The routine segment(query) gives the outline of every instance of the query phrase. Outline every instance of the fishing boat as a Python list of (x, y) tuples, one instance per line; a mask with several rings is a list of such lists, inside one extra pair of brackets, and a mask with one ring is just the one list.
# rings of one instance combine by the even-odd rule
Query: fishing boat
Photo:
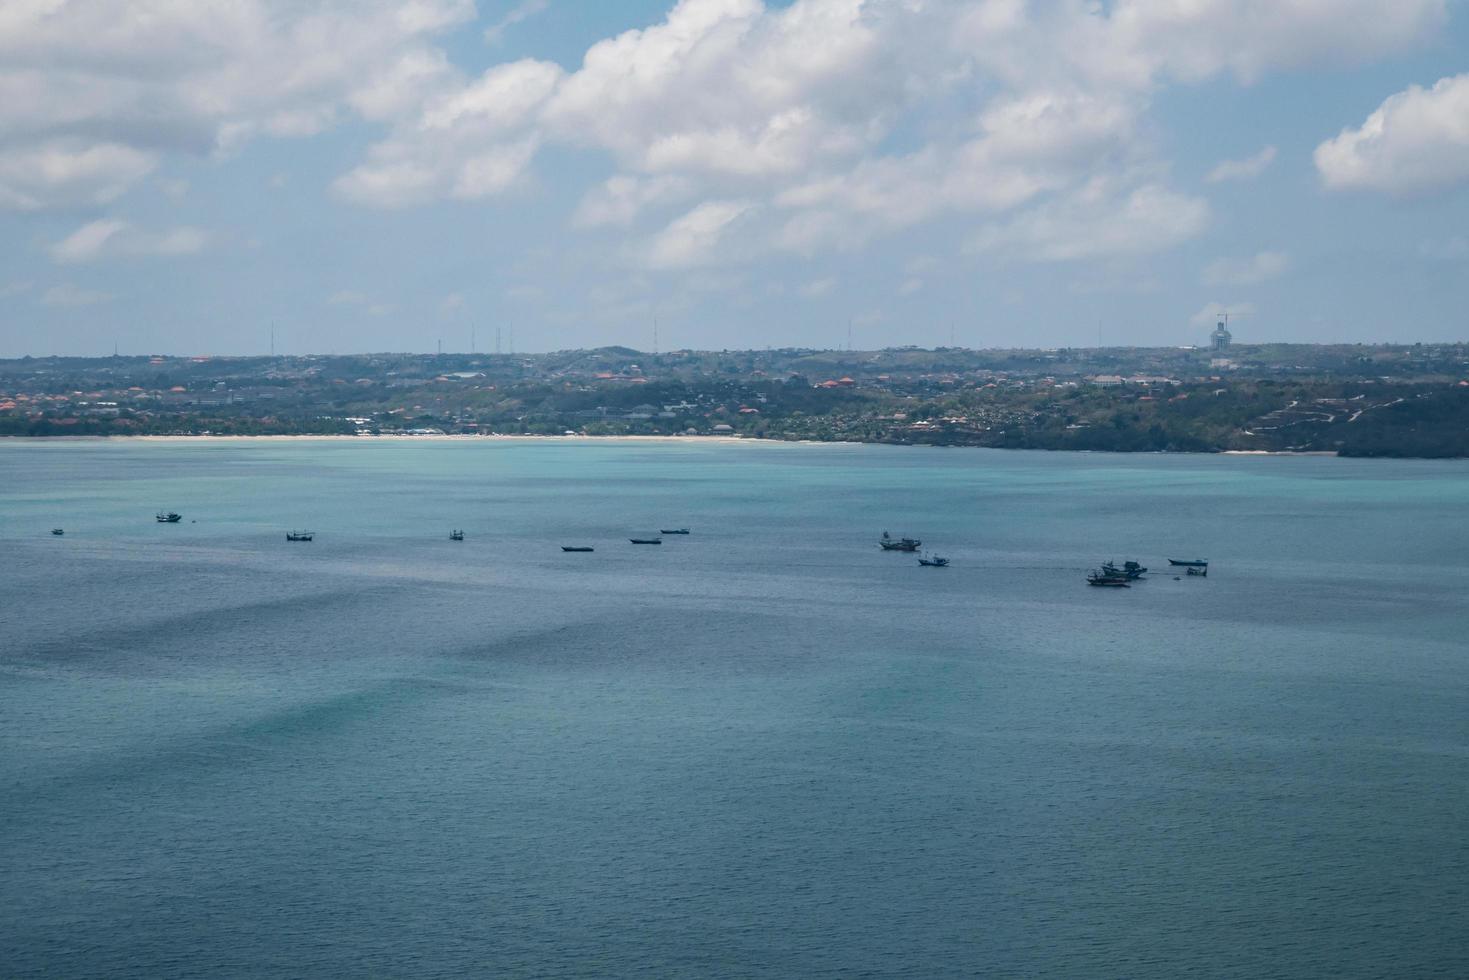
[(1168, 559), (1170, 566), (1207, 568), (1208, 564), (1207, 560), (1200, 559), (1192, 560), (1184, 560)]
[(680, 529), (660, 529), (660, 534), (671, 535), (689, 535), (691, 532), (689, 528), (682, 528)]
[(455, 529), (450, 532), (450, 539), (453, 541), (464, 541), (464, 531)]
[(1090, 586), (1121, 588), (1130, 588), (1130, 584), (1126, 577), (1107, 574), (1099, 569), (1088, 574), (1087, 581)]
[(1101, 570), (1104, 574), (1114, 577), (1120, 577), (1131, 581), (1140, 579), (1147, 572), (1147, 568), (1134, 561), (1125, 561), (1121, 569), (1110, 561), (1101, 565)]
[(661, 539), (657, 538), (647, 539), (640, 539), (634, 538), (629, 540), (633, 545), (661, 545)]
[(1188, 576), (1207, 577), (1208, 571), (1207, 565), (1200, 567), (1190, 567), (1186, 568), (1186, 573)]
[(561, 546), (561, 550), (564, 552), (586, 553), (595, 551), (593, 547), (585, 546)]
[(923, 556), (918, 559), (920, 565), (930, 567), (947, 567), (950, 563), (950, 559), (934, 555)]
[(884, 531), (879, 541), (881, 549), (889, 551), (914, 552), (918, 551), (921, 545), (921, 540), (906, 537), (898, 539), (892, 538), (888, 532)]
[(179, 523), (183, 517), (179, 513), (173, 512), (166, 512), (160, 511), (155, 516), (157, 522), (164, 523)]
[(53, 528), (50, 533), (55, 536), (61, 536), (65, 534), (64, 529), (60, 528)]
[(291, 531), (286, 533), (286, 540), (290, 542), (309, 542), (313, 540), (314, 536), (314, 532), (310, 531)]

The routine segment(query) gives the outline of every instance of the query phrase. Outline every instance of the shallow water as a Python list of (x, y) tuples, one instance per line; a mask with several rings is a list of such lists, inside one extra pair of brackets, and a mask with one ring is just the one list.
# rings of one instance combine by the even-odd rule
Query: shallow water
[[(1283, 458), (1077, 455), (834, 445), (525, 442), (15, 442), (0, 444), (0, 908), (0, 952), (7, 976), (1077, 976), (1469, 976), (1469, 707), (1469, 463)], [(1083, 572), (1107, 558), (1138, 557), (1155, 572), (1132, 590), (1087, 589)], [(879, 531), (916, 535), (954, 562), (941, 570), (875, 548)], [(1173, 580), (1168, 557), (1210, 557), (1209, 578)], [(664, 526), (694, 528), (654, 549), (626, 542)], [(286, 544), (290, 528), (317, 530), (312, 544)], [(184, 513), (181, 525), (155, 524), (160, 507)]]

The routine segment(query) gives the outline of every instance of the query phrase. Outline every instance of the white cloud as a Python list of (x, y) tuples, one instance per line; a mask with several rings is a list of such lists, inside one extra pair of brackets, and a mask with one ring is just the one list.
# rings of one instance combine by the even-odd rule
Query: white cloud
[(31, 211), (52, 207), (98, 206), (115, 200), (131, 185), (151, 172), (158, 165), (158, 155), (113, 142), (86, 142), (75, 139), (49, 139), (34, 144), (0, 148), (0, 209)]
[(549, 5), (549, 0), (523, 0), (519, 4), (506, 13), (499, 21), (485, 29), (483, 36), (487, 43), (498, 44), (503, 41), (505, 33), (511, 28), (545, 11)]
[(1150, 183), (1121, 193), (1103, 180), (1093, 180), (1076, 193), (1059, 198), (1022, 213), (1008, 222), (985, 226), (970, 242), (972, 250), (1015, 254), (1038, 261), (1059, 261), (1156, 252), (1195, 237), (1205, 229), (1211, 217), (1207, 201), (1187, 196)]
[(650, 267), (664, 269), (684, 268), (705, 264), (713, 259), (717, 248), (732, 225), (751, 210), (751, 203), (742, 201), (709, 201), (701, 204), (672, 222), (652, 240), (648, 250), (647, 262)]
[(898, 291), (900, 295), (910, 295), (921, 291), (924, 287), (925, 283), (921, 278), (915, 277), (910, 277), (901, 284)]
[(1209, 264), (1204, 271), (1202, 279), (1206, 285), (1253, 285), (1277, 278), (1289, 270), (1291, 263), (1288, 254), (1277, 251), (1262, 251), (1254, 255), (1243, 258), (1221, 258)]
[(0, 287), (0, 299), (5, 299), (20, 295), (30, 291), (33, 285), (31, 282), (23, 281), (13, 281)]
[(542, 136), (532, 127), (534, 117), (564, 76), (562, 70), (552, 63), (526, 59), (493, 67), (462, 88), (438, 93), (396, 126), (390, 138), (371, 147), (368, 160), (341, 177), (332, 186), (339, 195), (355, 203), (377, 207), (402, 207), (442, 197), (471, 200), (497, 196), (512, 187), (526, 172), (541, 143)]
[(75, 264), (116, 257), (177, 256), (197, 253), (206, 246), (208, 239), (206, 233), (197, 228), (182, 226), (159, 232), (151, 232), (135, 228), (126, 222), (113, 219), (104, 219), (87, 223), (48, 249), (52, 260), (61, 264)]
[(800, 290), (803, 295), (814, 298), (826, 295), (838, 284), (834, 276), (806, 282)]
[(1469, 73), (1441, 79), (1429, 90), (1415, 85), (1386, 99), (1357, 129), (1349, 128), (1317, 147), (1313, 158), (1325, 186), (1334, 190), (1357, 189), (1380, 191), (1400, 195), (1430, 192), (1469, 182)]
[(627, 226), (648, 208), (676, 201), (687, 196), (693, 189), (692, 183), (682, 178), (668, 176), (645, 178), (626, 175), (615, 175), (585, 194), (573, 217), (573, 224), (582, 227), (595, 227), (607, 225)]
[(68, 283), (64, 283), (49, 288), (43, 293), (40, 300), (43, 305), (58, 307), (80, 307), (105, 303), (113, 298), (112, 293), (90, 290)]
[(43, 2), (6, 3), (0, 11), (0, 152), (0, 208), (27, 210), (92, 206), (113, 200), (153, 170), (166, 153), (202, 154), (235, 148), (255, 136), (307, 136), (339, 123), (349, 111), (378, 120), (418, 102), (456, 73), (430, 38), (475, 16), (473, 0), (326, 0), (308, 5), (285, 0), (192, 0), (186, 3)]
[[(624, 228), (645, 262), (668, 269), (777, 248), (807, 255), (847, 248), (928, 221), (977, 225), (976, 243), (1006, 241), (1018, 256), (1039, 259), (1102, 257), (1161, 249), (1198, 233), (1209, 217), (1205, 203), (1169, 188), (1166, 160), (1149, 118), (1150, 104), (1165, 85), (1230, 75), (1247, 82), (1274, 71), (1379, 58), (1429, 38), (1445, 18), (1446, 0), (1050, 0), (678, 0), (659, 22), (596, 42), (572, 69), (528, 58), (469, 73), (452, 63), (440, 34), (474, 20), (473, 0), (212, 0), (148, 6), (147, 16), (103, 2), (35, 2), (0, 11), (0, 209), (93, 206), (113, 200), (172, 154), (228, 153), (257, 138), (300, 138), (360, 118), (380, 126), (381, 138), (331, 186), (343, 201), (374, 207), (401, 207), (441, 200), (488, 201), (527, 185), (543, 147), (585, 148), (614, 175), (585, 195), (571, 220), (576, 227)], [(491, 43), (545, 7), (543, 0), (524, 0), (484, 33)], [(1220, 180), (1269, 164), (1263, 155), (1215, 168)], [(704, 202), (670, 223), (667, 209)], [(54, 158), (49, 169), (33, 165), (42, 152)]]
[(61, 241), (53, 245), (49, 251), (54, 261), (61, 263), (70, 263), (87, 261), (96, 258), (107, 242), (125, 227), (124, 222), (112, 220), (98, 220), (83, 226)]
[(801, 0), (785, 10), (769, 10), (758, 0), (681, 0), (662, 23), (600, 42), (587, 51), (582, 68), (566, 79), (547, 108), (545, 123), (561, 140), (607, 148), (630, 170), (746, 178), (795, 173), (818, 160), (840, 157), (869, 146), (882, 134), (870, 128), (873, 112), (902, 103), (901, 89), (885, 94), (878, 60), (885, 52), (860, 0)]
[(1264, 173), (1275, 159), (1277, 152), (1275, 145), (1267, 145), (1255, 155), (1241, 160), (1225, 160), (1218, 164), (1205, 178), (1209, 182), (1214, 183), (1226, 181), (1254, 179)]
[[(1290, 70), (1321, 63), (1349, 64), (1372, 60), (1407, 48), (1431, 36), (1447, 19), (1447, 0), (1139, 0), (1116, 0), (1100, 45), (1077, 53), (1099, 72), (1130, 70), (1164, 74), (1185, 81), (1199, 81), (1226, 71), (1244, 83), (1251, 83), (1271, 71)], [(1125, 68), (1109, 67), (1105, 62), (1121, 60)]]

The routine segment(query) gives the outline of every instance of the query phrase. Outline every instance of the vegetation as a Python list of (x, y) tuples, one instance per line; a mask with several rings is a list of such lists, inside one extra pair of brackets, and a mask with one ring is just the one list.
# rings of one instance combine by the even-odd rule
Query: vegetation
[(0, 436), (471, 433), (613, 435), (711, 433), (767, 438), (1131, 452), (1304, 451), (1360, 456), (1460, 457), (1469, 455), (1469, 349), (1462, 345), (1375, 347), (1278, 345), (1230, 350), (1228, 359), (1207, 351), (1162, 349), (972, 351), (960, 350), (674, 352), (657, 356), (619, 348), (537, 355), (379, 355), (343, 357), (26, 359), (0, 362)]

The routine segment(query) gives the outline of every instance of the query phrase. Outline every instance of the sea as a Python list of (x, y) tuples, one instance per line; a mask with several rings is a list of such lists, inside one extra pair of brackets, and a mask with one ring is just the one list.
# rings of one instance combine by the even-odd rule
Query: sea
[[(1112, 455), (729, 440), (0, 440), (0, 973), (7, 977), (1077, 977), (1456, 977), (1469, 974), (1469, 462), (1208, 455)], [(1084, 575), (1106, 559), (1139, 561), (1151, 571), (1131, 589), (1088, 588)], [(884, 529), (952, 560), (944, 569), (877, 547)], [(1208, 558), (1208, 577), (1177, 576), (1166, 559)], [(687, 526), (655, 547), (628, 541)]]

